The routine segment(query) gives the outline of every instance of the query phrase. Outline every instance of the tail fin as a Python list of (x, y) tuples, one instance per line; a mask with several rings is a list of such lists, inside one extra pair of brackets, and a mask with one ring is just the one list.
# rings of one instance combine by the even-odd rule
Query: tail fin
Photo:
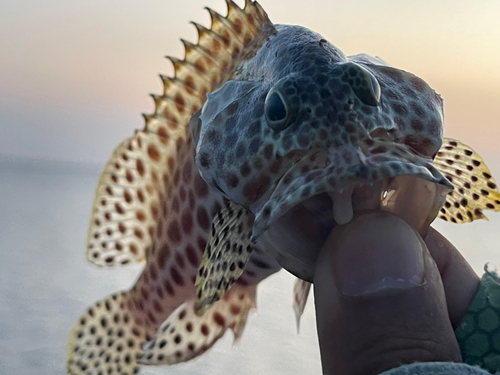
[(129, 309), (128, 294), (124, 292), (112, 295), (94, 304), (78, 319), (78, 323), (71, 332), (70, 339), (67, 370), (69, 374), (136, 374), (140, 370), (135, 357), (141, 352), (141, 347), (147, 340), (146, 328), (141, 321), (134, 317)]
[(196, 298), (191, 299), (176, 309), (162, 325), (153, 339), (145, 345), (143, 351), (138, 360), (142, 364), (154, 365), (171, 364), (187, 361), (203, 353), (215, 344), (217, 340), (222, 337), (229, 327), (233, 332), (235, 337), (235, 343), (240, 338), (246, 323), (249, 310), (255, 307), (256, 286), (245, 287), (238, 285), (234, 285), (221, 300), (217, 302), (200, 317), (196, 312)]

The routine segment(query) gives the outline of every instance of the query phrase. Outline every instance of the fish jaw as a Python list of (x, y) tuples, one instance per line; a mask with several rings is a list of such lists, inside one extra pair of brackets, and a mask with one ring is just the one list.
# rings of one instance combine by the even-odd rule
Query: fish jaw
[[(312, 282), (317, 255), (333, 226), (347, 224), (358, 212), (369, 210), (381, 210), (392, 213), (402, 218), (424, 236), (430, 224), (436, 217), (445, 201), (447, 195), (453, 188), (449, 181), (433, 166), (431, 159), (415, 154), (409, 147), (382, 141), (370, 140), (364, 147), (352, 148), (352, 163), (345, 168), (336, 166), (334, 154), (319, 150), (304, 155), (284, 174), (258, 211), (254, 223), (253, 238), (268, 242), (273, 256), (281, 266), (301, 279)], [(385, 148), (385, 153), (372, 152)]]
[(341, 191), (331, 191), (312, 196), (294, 205), (286, 212), (272, 221), (259, 237), (259, 241), (268, 243), (267, 249), (282, 267), (301, 279), (309, 282), (313, 282), (315, 265), (319, 253), (331, 231), (335, 226), (345, 224), (361, 214), (368, 212), (388, 212), (403, 219), (424, 237), (431, 223), (436, 217), (451, 189), (447, 186), (425, 180), (414, 175), (402, 175), (389, 179), (361, 185), (357, 184), (347, 187)]
[[(265, 202), (261, 202), (255, 213), (256, 217), (254, 225), (253, 238), (256, 239), (278, 219), (291, 209), (306, 200), (320, 194), (327, 193), (340, 204), (350, 199), (353, 189), (363, 186), (384, 184), (388, 186), (390, 182), (401, 176), (413, 176), (440, 186), (439, 190), (449, 192), (454, 188), (451, 184), (432, 164), (432, 160), (416, 154), (407, 146), (384, 141), (368, 139), (361, 147), (354, 147), (344, 148), (340, 154), (337, 149), (329, 152), (321, 149), (308, 153), (301, 158), (280, 178), (275, 186), (265, 197)], [(346, 224), (352, 217), (352, 213), (343, 215), (342, 210), (333, 211), (337, 224)], [(342, 153), (344, 160), (349, 159), (350, 163), (345, 162), (343, 166), (339, 166), (338, 159)], [(383, 147), (384, 153), (378, 153)]]

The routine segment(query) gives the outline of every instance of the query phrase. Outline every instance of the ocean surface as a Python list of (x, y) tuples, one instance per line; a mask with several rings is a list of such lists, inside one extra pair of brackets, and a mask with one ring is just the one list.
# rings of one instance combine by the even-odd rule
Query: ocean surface
[[(116, 291), (128, 289), (133, 285), (141, 270), (141, 266), (109, 269), (98, 268), (86, 262), (84, 254), (87, 227), (94, 192), (100, 172), (100, 167), (82, 164), (38, 162), (0, 158), (0, 374), (65, 374), (68, 335), (76, 320), (88, 305)], [(233, 346), (231, 333), (227, 333), (211, 350), (193, 361), (169, 367), (146, 367), (140, 374), (223, 374), (227, 373), (248, 374), (322, 374), (315, 323), (314, 302), (311, 296), (301, 323), (300, 334), (297, 334), (292, 306), (292, 290), (294, 278), (284, 270), (262, 282), (258, 290), (256, 313), (251, 313), (241, 341)], [(476, 271), (481, 274), (484, 263), (488, 261), (499, 264), (500, 214), (488, 213), (490, 220), (461, 225), (438, 222), (434, 226), (455, 243)], [(487, 161), (496, 177), (500, 176), (500, 159)]]

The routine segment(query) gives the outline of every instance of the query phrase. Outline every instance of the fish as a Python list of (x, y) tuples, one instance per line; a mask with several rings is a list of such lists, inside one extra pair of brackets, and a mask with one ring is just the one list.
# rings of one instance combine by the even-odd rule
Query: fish
[[(424, 229), (437, 217), (457, 224), (485, 218), (483, 210), (500, 211), (500, 200), (497, 185), (483, 159), (470, 147), (455, 139), (444, 137), (443, 99), (424, 80), (411, 73), (392, 66), (380, 58), (362, 54), (348, 56), (320, 35), (302, 26), (273, 25), (268, 37), (255, 54), (239, 65), (231, 78), (218, 90), (209, 94), (202, 108), (192, 118), (191, 125), (196, 144), (196, 164), (204, 180), (224, 195), (230, 202), (214, 220), (215, 231), (210, 235), (207, 248), (216, 249), (205, 253), (196, 282), (199, 312), (203, 312), (223, 296), (237, 280), (237, 274), (220, 269), (217, 259), (223, 258), (226, 262), (244, 265), (252, 254), (252, 245), (267, 241), (274, 257), (282, 267), (306, 282), (312, 282), (317, 255), (333, 226), (348, 223), (356, 212), (365, 209), (395, 210)], [(240, 210), (246, 211), (245, 225), (249, 230), (243, 231), (239, 239), (232, 238), (231, 243), (251, 243), (243, 254), (224, 250), (226, 239), (225, 226), (217, 224), (218, 219), (225, 223)], [(409, 199), (432, 191), (434, 198), (425, 202)], [(412, 211), (425, 208), (429, 212), (421, 219)]]
[[(198, 309), (201, 313), (222, 297), (237, 280), (237, 274), (220, 269), (218, 259), (244, 266), (252, 254), (252, 244), (269, 243), (268, 249), (281, 266), (304, 282), (312, 283), (317, 256), (333, 227), (348, 223), (359, 210), (387, 210), (403, 218), (423, 235), (435, 217), (457, 224), (485, 218), (483, 210), (500, 211), (500, 196), (496, 183), (484, 161), (472, 148), (455, 139), (444, 137), (443, 99), (424, 80), (411, 73), (392, 66), (380, 58), (361, 54), (348, 56), (320, 35), (302, 26), (273, 25), (273, 30), (257, 52), (240, 64), (229, 81), (216, 91), (209, 94), (202, 108), (192, 118), (191, 125), (196, 144), (196, 164), (204, 180), (230, 200), (214, 219), (214, 225), (197, 279)], [(245, 219), (240, 238), (227, 238), (227, 228), (220, 223), (232, 222), (233, 228), (239, 223), (232, 218), (236, 213)], [(299, 302), (294, 308), (298, 320), (309, 290), (298, 280), (294, 300)], [(243, 243), (248, 251), (238, 254), (225, 247), (228, 240), (233, 244)]]
[[(440, 197), (435, 214), (447, 221), (466, 222), (485, 217), (483, 209), (500, 210), (500, 196), (491, 173), (477, 153), (457, 140), (442, 138), (442, 99), (420, 78), (364, 54), (348, 57), (320, 35), (299, 26), (274, 25), (257, 1), (246, 0), (243, 8), (228, 0), (226, 17), (210, 9), (211, 28), (193, 22), (199, 36), (196, 44), (184, 40), (185, 59), (169, 57), (175, 72), (173, 76), (160, 76), (164, 86), (162, 95), (152, 95), (155, 113), (144, 115), (145, 127), (116, 146), (99, 179), (91, 214), (86, 251), (87, 261), (104, 268), (139, 263), (145, 266), (133, 288), (100, 299), (85, 310), (70, 333), (67, 367), (68, 374), (137, 374), (143, 365), (169, 365), (189, 360), (207, 351), (230, 328), (237, 342), (241, 337), (250, 311), (255, 309), (257, 284), (283, 267), (299, 277), (293, 294), (298, 326), (310, 288), (310, 271), (298, 252), (292, 255), (285, 239), (303, 241), (304, 228), (316, 234), (317, 226), (307, 229), (308, 223), (320, 222), (319, 229), (327, 233), (334, 225), (348, 222), (352, 211), (350, 194), (360, 194), (360, 186), (388, 192), (399, 176), (411, 175), (436, 187)], [(297, 221), (303, 214), (301, 230), (291, 232), (282, 220)], [(328, 123), (343, 124), (328, 130)], [(318, 239), (308, 236), (314, 248)]]

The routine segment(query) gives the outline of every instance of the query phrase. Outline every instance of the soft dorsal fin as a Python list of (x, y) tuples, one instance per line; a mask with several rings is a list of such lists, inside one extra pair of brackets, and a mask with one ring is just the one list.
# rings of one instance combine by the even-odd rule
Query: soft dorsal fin
[[(230, 77), (238, 65), (249, 56), (245, 48), (250, 43), (255, 46), (255, 36), (263, 31), (263, 25), (269, 25), (267, 29), (273, 29), (267, 15), (256, 1), (247, 0), (244, 9), (240, 9), (232, 0), (226, 0), (229, 14), (225, 17), (209, 9), (212, 21), (211, 29), (195, 24), (200, 39), (196, 45), (183, 40), (185, 55), (183, 60), (170, 57), (175, 73), (173, 77), (161, 76), (164, 86), (163, 95), (152, 95), (155, 106), (154, 114), (145, 115), (145, 129), (137, 131), (134, 137), (124, 140), (114, 151), (101, 176), (93, 205), (87, 244), (87, 259), (100, 266), (118, 265), (144, 261), (147, 250), (154, 240), (157, 227), (163, 215), (164, 200), (173, 179), (172, 166), (180, 161), (179, 144), (191, 138), (188, 130), (190, 117), (204, 104), (207, 93), (216, 90)], [(260, 40), (268, 39), (264, 34)]]
[(140, 131), (132, 138), (124, 140), (114, 151), (100, 178), (92, 210), (91, 222), (88, 230), (87, 251), (87, 259), (96, 265), (103, 266), (122, 265), (132, 262), (144, 262), (147, 250), (151, 245), (158, 221), (163, 213), (160, 202), (165, 195), (165, 186), (172, 178), (172, 169), (164, 168), (168, 165), (169, 152), (175, 148), (174, 142), (166, 137)]
[(448, 138), (444, 138), (442, 146), (436, 156), (433, 163), (437, 169), (441, 171), (446, 178), (454, 185), (455, 189), (448, 194), (445, 204), (438, 216), (439, 218), (456, 223), (470, 222), (479, 219), (487, 219), (482, 210), (487, 210), (500, 211), (500, 195), (497, 185), (483, 159), (473, 149), (457, 140)]

